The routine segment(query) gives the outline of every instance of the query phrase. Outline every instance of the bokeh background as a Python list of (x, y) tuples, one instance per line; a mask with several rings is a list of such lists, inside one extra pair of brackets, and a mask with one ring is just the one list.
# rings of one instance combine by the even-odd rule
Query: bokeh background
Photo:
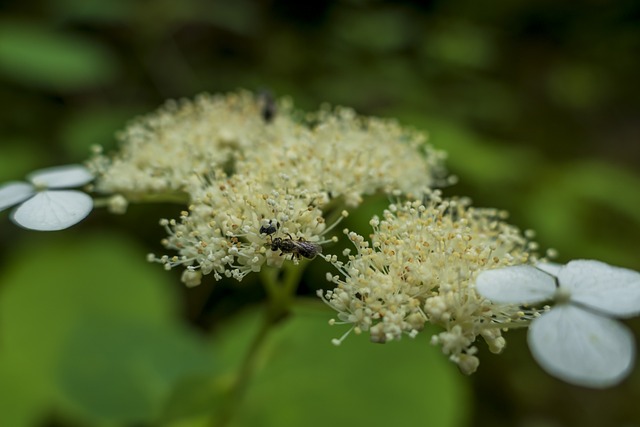
[[(640, 3), (634, 0), (412, 1), (336, 0), (208, 1), (36, 0), (0, 2), (0, 182), (19, 179), (36, 168), (85, 161), (93, 144), (116, 148), (115, 132), (136, 116), (153, 110), (168, 98), (191, 97), (200, 92), (226, 92), (241, 88), (291, 96), (299, 108), (313, 111), (323, 102), (351, 106), (362, 114), (392, 117), (429, 134), (431, 144), (449, 153), (448, 167), (460, 183), (445, 189), (446, 194), (470, 196), (476, 205), (510, 210), (512, 223), (535, 231), (542, 250), (557, 248), (560, 262), (591, 257), (640, 271), (640, 84)], [(77, 227), (62, 233), (37, 233), (18, 229), (0, 212), (0, 426), (168, 425), (198, 426), (220, 407), (220, 391), (229, 383), (263, 292), (254, 279), (239, 285), (207, 282), (197, 289), (183, 289), (177, 276), (145, 262), (145, 253), (160, 251), (160, 217), (176, 217), (182, 206), (133, 206), (125, 216), (115, 217), (99, 210)], [(463, 376), (423, 340), (375, 346), (353, 336), (337, 352), (327, 341), (343, 331), (325, 326), (329, 315), (310, 300), (300, 316), (277, 332), (236, 425), (398, 425), (555, 427), (560, 426), (640, 426), (640, 368), (618, 387), (599, 392), (563, 384), (542, 372), (527, 352), (524, 332), (509, 332), (506, 352), (496, 357), (480, 344), (481, 369), (472, 377)], [(303, 294), (324, 283), (307, 276)], [(351, 218), (351, 227), (366, 221), (366, 212)], [(626, 322), (640, 337), (640, 321)]]

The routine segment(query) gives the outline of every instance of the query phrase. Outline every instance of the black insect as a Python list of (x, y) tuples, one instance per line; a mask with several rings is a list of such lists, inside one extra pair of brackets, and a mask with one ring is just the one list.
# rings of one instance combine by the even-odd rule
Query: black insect
[(262, 105), (261, 115), (265, 123), (271, 123), (276, 115), (277, 109), (276, 102), (272, 94), (269, 90), (262, 90), (259, 95), (259, 99)]
[(288, 238), (284, 238), (276, 237), (271, 240), (270, 248), (274, 251), (280, 250), (281, 255), (291, 253), (294, 259), (299, 259), (301, 257), (312, 259), (316, 257), (317, 255), (322, 253), (322, 248), (320, 245), (307, 241), (302, 238), (294, 241), (290, 234)]
[(279, 222), (271, 220), (268, 221), (270, 222), (266, 225), (261, 226), (258, 233), (263, 234), (270, 235), (274, 233), (278, 230), (280, 226)]

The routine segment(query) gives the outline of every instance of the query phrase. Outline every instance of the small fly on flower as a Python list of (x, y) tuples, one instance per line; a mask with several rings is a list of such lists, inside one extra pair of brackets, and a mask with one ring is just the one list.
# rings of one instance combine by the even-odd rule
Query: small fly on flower
[(316, 257), (317, 255), (322, 253), (322, 248), (320, 245), (307, 241), (302, 238), (294, 241), (290, 234), (288, 238), (283, 238), (277, 237), (272, 239), (270, 245), (271, 250), (275, 251), (280, 250), (281, 254), (292, 254), (293, 258), (298, 259), (301, 257), (312, 259)]
[(276, 102), (272, 94), (269, 90), (264, 90), (259, 93), (258, 97), (262, 105), (261, 115), (265, 123), (271, 123), (275, 116), (277, 111)]

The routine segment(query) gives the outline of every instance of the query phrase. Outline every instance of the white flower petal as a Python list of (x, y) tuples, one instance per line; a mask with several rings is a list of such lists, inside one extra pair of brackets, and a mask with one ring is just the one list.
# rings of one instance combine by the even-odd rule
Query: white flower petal
[(484, 271), (479, 274), (476, 280), (476, 288), (479, 294), (492, 301), (498, 303), (516, 303), (520, 304), (540, 302), (552, 298), (556, 289), (555, 280), (552, 276), (532, 266), (524, 265), (520, 265)]
[(573, 384), (597, 388), (612, 386), (621, 381), (631, 370), (635, 356), (635, 347), (633, 335), (624, 325), (617, 321), (568, 304), (553, 307), (551, 311), (534, 320), (529, 328), (528, 341), (533, 357), (547, 372), (565, 381)]
[(34, 194), (34, 187), (30, 184), (23, 182), (10, 182), (0, 186), (0, 211), (19, 203), (22, 202), (30, 197)]
[(640, 273), (627, 269), (611, 266), (602, 262), (591, 260), (576, 260), (568, 263), (559, 274), (558, 279), (561, 286), (570, 290), (571, 294), (571, 301), (580, 303), (593, 308), (603, 313), (618, 317), (629, 317), (640, 314)]
[(83, 192), (67, 190), (68, 191), (45, 191), (37, 193), (34, 197), (26, 201), (13, 212), (12, 219), (15, 223), (25, 228), (42, 231), (53, 231), (67, 228), (79, 222), (87, 216), (93, 207), (93, 202), (92, 198)]
[(37, 170), (27, 176), (29, 181), (37, 185), (45, 186), (48, 188), (58, 188), (77, 187), (88, 183), (94, 178), (90, 171), (85, 167), (81, 165), (66, 165)]
[(535, 267), (547, 273), (557, 277), (560, 271), (565, 265), (551, 262), (540, 262), (535, 265)]

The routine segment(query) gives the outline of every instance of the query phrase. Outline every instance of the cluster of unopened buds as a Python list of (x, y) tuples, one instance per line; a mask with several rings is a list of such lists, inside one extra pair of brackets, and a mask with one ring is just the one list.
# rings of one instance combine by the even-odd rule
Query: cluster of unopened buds
[[(83, 187), (114, 212), (124, 213), (129, 202), (183, 198), (187, 207), (178, 220), (161, 220), (168, 234), (163, 246), (179, 254), (147, 257), (167, 268), (184, 267), (183, 283), (196, 287), (209, 272), (217, 280), (227, 276), (238, 280), (263, 268), (280, 268), (286, 261), (304, 267), (300, 260), (318, 258), (328, 262), (327, 278), (336, 287), (318, 292), (321, 299), (339, 314), (331, 323), (351, 325), (348, 334), (368, 332), (373, 342), (386, 342), (405, 336), (416, 337), (428, 322), (444, 328), (444, 332), (431, 338), (466, 374), (478, 368), (476, 338), (483, 337), (493, 352), (501, 352), (505, 344), (502, 331), (528, 326), (528, 344), (535, 359), (547, 372), (570, 383), (596, 388), (612, 386), (623, 380), (635, 366), (634, 335), (617, 319), (640, 315), (640, 273), (593, 260), (576, 260), (560, 266), (534, 255), (534, 244), (516, 228), (505, 223), (501, 211), (473, 209), (466, 200), (443, 199), (437, 191), (416, 187), (420, 180), (434, 184), (442, 155), (426, 145), (418, 134), (403, 131), (395, 122), (363, 118), (347, 109), (323, 110), (306, 121), (297, 120), (288, 100), (277, 102), (243, 93), (219, 97), (202, 97), (193, 102), (172, 103), (122, 133), (122, 151), (111, 157), (99, 153), (85, 165), (68, 165), (34, 171), (25, 182), (10, 182), (0, 186), (0, 211), (14, 207), (9, 219), (23, 228), (44, 231), (63, 230), (85, 219), (94, 207), (94, 198), (76, 187)], [(373, 218), (370, 240), (345, 229), (357, 253), (331, 254), (325, 244), (338, 239), (330, 234), (350, 209), (355, 209), (365, 196), (380, 192), (407, 203), (392, 204), (382, 218)], [(182, 143), (181, 151), (166, 155)]]

